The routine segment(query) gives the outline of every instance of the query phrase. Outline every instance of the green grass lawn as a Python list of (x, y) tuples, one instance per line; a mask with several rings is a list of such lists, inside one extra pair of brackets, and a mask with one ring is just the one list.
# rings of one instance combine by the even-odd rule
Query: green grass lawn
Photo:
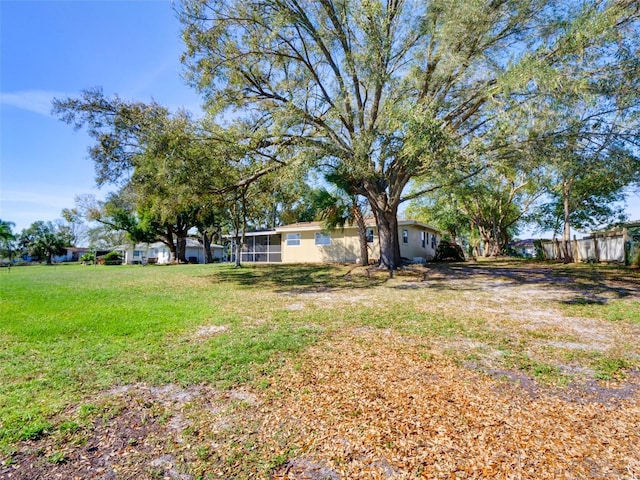
[[(47, 419), (70, 404), (80, 404), (94, 392), (117, 385), (141, 382), (152, 384), (208, 382), (223, 385), (249, 381), (270, 365), (273, 358), (301, 348), (314, 340), (316, 331), (302, 321), (261, 298), (259, 282), (248, 281), (246, 269), (237, 271), (228, 266), (140, 267), (95, 267), (62, 265), (26, 267), (0, 271), (0, 342), (0, 444), (4, 446), (19, 439), (34, 438), (50, 427)], [(259, 324), (250, 330), (240, 328), (245, 322), (240, 305), (251, 303), (256, 315), (266, 314), (278, 320)], [(224, 325), (227, 330), (204, 341), (198, 341), (196, 333), (199, 326)], [(305, 275), (307, 282), (314, 276)]]
[[(312, 344), (348, 329), (387, 329), (424, 345), (425, 358), (443, 355), (469, 367), (517, 369), (543, 382), (562, 385), (574, 380), (573, 372), (591, 368), (598, 379), (624, 378), (624, 372), (637, 367), (640, 357), (637, 342), (637, 326), (640, 322), (640, 302), (633, 288), (634, 277), (622, 287), (604, 288), (601, 280), (619, 275), (622, 270), (544, 266), (529, 274), (528, 264), (507, 264), (433, 267), (416, 273), (404, 272), (391, 279), (382, 273), (352, 274), (353, 266), (246, 266), (238, 270), (229, 265), (139, 266), (93, 267), (74, 265), (34, 266), (0, 270), (0, 450), (8, 451), (21, 440), (33, 439), (81, 420), (83, 415), (92, 410), (96, 395), (113, 387), (141, 382), (150, 385), (211, 385), (222, 389), (245, 384), (265, 389), (283, 361)], [(603, 334), (614, 332), (605, 342), (592, 333), (597, 326)], [(562, 315), (586, 319), (575, 325), (562, 319)], [(76, 411), (66, 420), (59, 416), (75, 405)], [(557, 284), (552, 275), (562, 276)]]

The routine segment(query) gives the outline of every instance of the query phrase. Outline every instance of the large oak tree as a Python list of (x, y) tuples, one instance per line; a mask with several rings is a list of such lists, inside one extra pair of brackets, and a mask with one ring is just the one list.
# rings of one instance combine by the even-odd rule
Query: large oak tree
[(180, 8), (187, 48), (184, 59), (190, 68), (191, 82), (204, 93), (211, 107), (220, 115), (231, 111), (260, 123), (269, 135), (344, 175), (368, 200), (378, 226), (383, 266), (394, 270), (400, 262), (396, 215), (406, 187), (413, 179), (449, 168), (463, 179), (484, 162), (491, 161), (491, 148), (481, 138), (489, 130), (510, 128), (502, 113), (525, 106), (534, 118), (539, 91), (560, 88), (580, 89), (588, 68), (578, 60), (581, 53), (621, 39), (630, 20), (637, 20), (638, 4), (632, 1), (474, 0), (386, 1), (302, 0), (185, 0)]

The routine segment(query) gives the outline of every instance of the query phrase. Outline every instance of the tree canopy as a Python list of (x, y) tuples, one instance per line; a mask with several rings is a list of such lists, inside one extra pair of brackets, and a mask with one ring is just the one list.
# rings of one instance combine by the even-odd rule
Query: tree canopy
[(400, 263), (396, 216), (406, 188), (413, 179), (427, 177), (427, 189), (436, 187), (443, 172), (450, 181), (466, 178), (503, 157), (506, 149), (522, 149), (531, 141), (523, 128), (548, 115), (549, 107), (543, 100), (555, 91), (573, 92), (576, 96), (594, 86), (585, 79), (609, 71), (631, 72), (639, 9), (637, 2), (596, 0), (570, 3), (547, 0), (454, 1), (434, 0), (427, 2), (383, 1), (351, 2), (336, 0), (302, 2), (297, 0), (223, 1), (187, 0), (179, 6), (187, 49), (183, 59), (190, 69), (190, 81), (204, 93), (214, 113), (232, 112), (260, 124), (270, 139), (287, 144), (293, 156), (300, 156), (333, 169), (351, 182), (368, 201), (378, 224), (382, 264), (394, 270)]
[(51, 264), (53, 260), (53, 256), (65, 253), (65, 247), (69, 246), (67, 237), (64, 232), (60, 232), (52, 222), (36, 221), (28, 228), (23, 230), (20, 235), (19, 241), (20, 245), (28, 251), (31, 256), (40, 259), (46, 259), (46, 264)]

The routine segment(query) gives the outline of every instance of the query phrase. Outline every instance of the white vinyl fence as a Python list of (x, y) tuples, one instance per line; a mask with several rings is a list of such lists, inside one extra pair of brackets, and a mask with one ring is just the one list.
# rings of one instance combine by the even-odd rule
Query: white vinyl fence
[[(576, 262), (609, 262), (624, 263), (626, 251), (625, 249), (626, 237), (621, 231), (620, 233), (608, 234), (600, 236), (596, 235), (579, 239), (575, 239), (570, 242), (569, 247), (571, 254)], [(542, 248), (546, 259), (559, 260), (563, 257), (562, 252), (563, 248), (562, 241), (556, 240), (542, 241)]]

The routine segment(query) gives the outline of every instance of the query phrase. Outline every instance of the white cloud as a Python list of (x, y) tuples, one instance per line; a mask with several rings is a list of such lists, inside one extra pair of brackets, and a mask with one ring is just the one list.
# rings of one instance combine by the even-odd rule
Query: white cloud
[(32, 112), (47, 116), (51, 116), (52, 102), (54, 98), (65, 98), (71, 95), (64, 92), (39, 90), (25, 90), (27, 91), (10, 92), (12, 93), (0, 92), (0, 104), (11, 106)]

